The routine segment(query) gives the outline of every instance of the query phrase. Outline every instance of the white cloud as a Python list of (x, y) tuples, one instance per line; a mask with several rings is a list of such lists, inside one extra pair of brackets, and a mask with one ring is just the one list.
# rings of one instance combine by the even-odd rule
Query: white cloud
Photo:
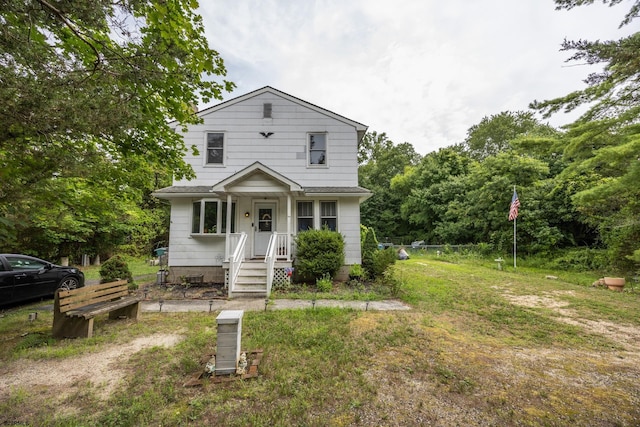
[[(586, 67), (571, 67), (564, 63), (569, 54), (558, 50), (563, 39), (611, 39), (630, 33), (630, 29), (616, 30), (626, 12), (625, 3), (613, 9), (598, 4), (567, 11), (555, 11), (553, 1), (525, 0), (446, 1), (410, 0), (391, 2), (384, 0), (316, 0), (248, 0), (204, 0), (200, 8), (211, 47), (219, 51), (228, 69), (228, 78), (239, 86), (227, 99), (269, 85), (368, 125), (371, 131), (384, 132), (396, 143), (409, 142), (422, 154), (463, 141), (469, 128), (486, 116), (509, 110), (526, 110), (530, 101), (558, 97), (583, 86), (581, 82), (591, 70)], [(563, 124), (565, 119), (557, 117), (550, 122), (554, 125)]]

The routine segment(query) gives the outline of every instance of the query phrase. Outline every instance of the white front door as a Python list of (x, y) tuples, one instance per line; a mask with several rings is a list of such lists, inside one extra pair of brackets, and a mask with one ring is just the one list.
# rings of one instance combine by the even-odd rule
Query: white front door
[(262, 257), (266, 255), (267, 248), (271, 235), (276, 229), (276, 203), (255, 203), (254, 242), (254, 256), (258, 257)]

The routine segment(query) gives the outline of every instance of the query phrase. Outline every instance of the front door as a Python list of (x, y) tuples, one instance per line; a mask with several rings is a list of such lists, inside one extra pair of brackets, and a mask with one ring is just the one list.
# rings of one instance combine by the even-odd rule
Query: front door
[(254, 256), (259, 257), (265, 257), (269, 240), (272, 234), (276, 229), (276, 207), (275, 203), (258, 203), (255, 205), (254, 240)]

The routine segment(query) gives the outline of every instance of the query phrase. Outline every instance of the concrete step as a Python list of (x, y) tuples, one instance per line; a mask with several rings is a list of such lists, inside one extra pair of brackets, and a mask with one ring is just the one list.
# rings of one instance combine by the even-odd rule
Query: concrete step
[(236, 281), (236, 285), (245, 286), (260, 286), (264, 288), (266, 288), (267, 282), (266, 278), (262, 277), (263, 278), (247, 278), (240, 276), (239, 276)]
[(234, 287), (234, 292), (266, 292), (266, 284), (263, 285), (259, 284), (257, 284), (235, 283), (237, 284)]

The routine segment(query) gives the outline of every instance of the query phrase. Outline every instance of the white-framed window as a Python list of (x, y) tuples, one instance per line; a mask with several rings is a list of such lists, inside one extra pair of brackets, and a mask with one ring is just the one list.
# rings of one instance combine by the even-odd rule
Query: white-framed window
[(191, 234), (226, 234), (228, 223), (231, 227), (230, 232), (235, 232), (235, 220), (236, 214), (235, 210), (236, 204), (232, 201), (231, 218), (230, 222), (227, 217), (227, 202), (223, 202), (219, 200), (207, 199), (194, 201), (192, 204), (192, 221)]
[(220, 166), (224, 165), (224, 160), (225, 140), (224, 133), (220, 132), (206, 132), (206, 165), (216, 165)]
[(337, 231), (338, 227), (337, 201), (318, 201), (303, 200), (297, 201), (296, 208), (297, 231), (300, 232), (312, 229), (318, 229), (326, 227), (330, 230)]
[(297, 232), (313, 229), (314, 227), (314, 206), (313, 201), (297, 201)]
[(322, 228), (326, 227), (330, 230), (337, 231), (337, 201), (320, 201), (320, 225)]
[(326, 166), (328, 161), (327, 144), (327, 133), (309, 133), (307, 146), (308, 150), (308, 162), (309, 166)]

